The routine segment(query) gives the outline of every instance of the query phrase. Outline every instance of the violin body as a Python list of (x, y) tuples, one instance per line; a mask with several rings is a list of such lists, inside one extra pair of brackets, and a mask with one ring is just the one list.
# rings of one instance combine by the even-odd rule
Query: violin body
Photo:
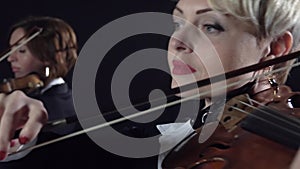
[(242, 129), (238, 128), (232, 133), (227, 132), (222, 126), (219, 126), (213, 135), (204, 143), (200, 144), (198, 143), (199, 131), (193, 135), (180, 151), (172, 152), (166, 158), (162, 165), (163, 168), (168, 169), (207, 169), (265, 169), (269, 168), (276, 169), (283, 169), (288, 167), (292, 161), (295, 154), (296, 154), (296, 150), (287, 148), (282, 145), (270, 140)]
[[(220, 120), (219, 124), (214, 132), (208, 139), (199, 144), (199, 137), (203, 127), (198, 129), (169, 152), (162, 164), (162, 168), (167, 169), (258, 169), (283, 169), (288, 168), (293, 160), (298, 148), (300, 144), (300, 125), (299, 118), (300, 113), (299, 102), (300, 94), (291, 92), (289, 88), (285, 86), (281, 86), (277, 88), (275, 95), (273, 89), (262, 92), (254, 96), (257, 102), (250, 106), (244, 101), (236, 102), (242, 98), (236, 98), (230, 100), (227, 104)], [(261, 103), (269, 107), (262, 109), (258, 108)], [(248, 114), (236, 110), (240, 110), (251, 113)], [(246, 97), (241, 100), (247, 100)], [(278, 110), (275, 113), (274, 109)]]
[(22, 90), (26, 93), (29, 93), (35, 90), (44, 86), (44, 82), (41, 79), (37, 74), (31, 74), (24, 77), (12, 79), (5, 80), (1, 83), (0, 84), (0, 93), (9, 93), (15, 90)]

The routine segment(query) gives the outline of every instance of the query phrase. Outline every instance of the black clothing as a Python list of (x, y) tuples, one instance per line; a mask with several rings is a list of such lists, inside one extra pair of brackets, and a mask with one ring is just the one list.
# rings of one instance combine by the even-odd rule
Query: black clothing
[[(125, 168), (135, 169), (133, 168), (153, 169), (157, 168), (157, 156), (144, 159), (125, 158), (108, 152), (96, 144), (85, 134), (72, 138), (42, 147), (33, 150), (23, 158), (17, 160), (6, 162), (0, 162), (0, 169), (61, 169), (78, 168), (93, 169), (104, 168), (115, 169)], [(31, 96), (42, 101), (49, 114), (49, 121), (60, 119), (76, 115), (73, 104), (72, 95), (71, 91), (66, 84), (62, 84), (53, 86), (42, 94), (35, 94)], [(42, 132), (39, 134), (37, 144), (44, 142), (81, 129), (79, 123), (77, 123), (62, 127), (57, 130), (49, 132)], [(133, 131), (139, 133), (144, 133), (139, 129), (132, 130), (132, 127), (126, 128), (127, 125), (123, 123), (122, 125), (116, 127), (125, 132), (123, 133), (129, 133)]]

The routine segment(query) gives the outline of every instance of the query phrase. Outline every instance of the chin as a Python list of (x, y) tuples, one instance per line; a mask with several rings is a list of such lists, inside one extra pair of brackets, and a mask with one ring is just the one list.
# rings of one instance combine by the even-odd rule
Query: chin
[(178, 85), (174, 79), (172, 79), (171, 85), (171, 89), (177, 88), (178, 86)]
[(25, 75), (18, 73), (16, 73), (14, 74), (15, 78), (17, 78), (24, 77)]

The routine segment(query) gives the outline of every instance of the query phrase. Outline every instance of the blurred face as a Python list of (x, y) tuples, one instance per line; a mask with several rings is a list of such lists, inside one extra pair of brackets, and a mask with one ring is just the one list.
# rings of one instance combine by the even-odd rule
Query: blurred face
[[(43, 62), (42, 62), (33, 55), (26, 45), (23, 46), (13, 53), (8, 57), (8, 61), (10, 62), (11, 66), (11, 68), (16, 78), (25, 76), (33, 72), (39, 73), (43, 70), (44, 66)], [(25, 34), (24, 30), (21, 28), (17, 28), (12, 34), (9, 41), (9, 44), (12, 45), (24, 36)]]
[[(252, 28), (245, 23), (231, 16), (220, 13), (211, 9), (206, 0), (180, 0), (173, 12), (175, 28), (176, 28), (170, 40), (169, 44), (168, 61), (172, 76), (172, 88), (177, 87), (230, 71), (238, 69), (259, 62), (263, 55), (267, 52), (265, 47), (260, 43), (258, 41)], [(254, 73), (250, 73), (245, 75), (231, 79), (226, 82), (227, 84), (252, 77)], [(208, 86), (196, 90), (202, 92), (212, 89)], [(232, 90), (241, 86), (248, 82), (249, 80), (237, 86), (228, 88), (228, 90)], [(220, 85), (224, 87), (224, 82)]]

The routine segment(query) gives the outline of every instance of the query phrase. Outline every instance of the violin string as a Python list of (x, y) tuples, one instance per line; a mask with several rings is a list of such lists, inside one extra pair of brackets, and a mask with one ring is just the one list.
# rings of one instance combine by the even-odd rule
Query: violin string
[[(6, 53), (2, 56), (0, 58), (0, 62), (6, 58), (20, 48), (25, 45), (30, 41), (40, 34), (42, 31), (41, 27), (40, 29), (39, 27), (37, 30), (37, 32), (36, 32), (27, 38), (26, 37), (29, 35), (26, 35), (21, 38), (13, 45), (11, 46), (15, 46), (15, 47), (11, 49)], [(19, 42), (24, 39), (25, 38), (26, 38), (25, 40), (20, 43)]]
[[(294, 131), (289, 129), (276, 124), (276, 123), (273, 122), (258, 116), (252, 113), (246, 111), (240, 108), (239, 108), (232, 106), (231, 107), (231, 108), (241, 112), (255, 118), (277, 127), (295, 135), (300, 136), (300, 133)], [(292, 123), (290, 123), (284, 119), (277, 117), (274, 115), (264, 110), (258, 108), (245, 102), (239, 100), (240, 103), (244, 104), (244, 105), (256, 110), (256, 111), (260, 111), (259, 112), (270, 116), (277, 119), (285, 122), (295, 127), (299, 127), (299, 126)], [(253, 99), (250, 100), (254, 101)], [(266, 107), (265, 105), (264, 107)], [(299, 124), (300, 126), (300, 123)]]
[[(200, 93), (184, 98), (162, 105), (143, 111), (142, 111), (117, 119), (101, 124), (93, 126), (89, 128), (74, 132), (75, 133), (68, 134), (55, 139), (38, 144), (28, 148), (22, 149), (16, 152), (12, 152), (8, 154), (11, 155), (19, 153), (25, 151), (32, 150), (38, 148), (61, 141), (86, 133), (93, 131), (112, 125), (131, 119), (136, 118), (140, 116), (148, 114), (152, 112), (172, 106), (178, 104), (191, 100), (200, 98), (200, 96), (210, 94), (210, 91), (207, 91)], [(232, 82), (232, 83), (225, 86), (219, 87), (218, 89), (214, 89), (215, 91), (222, 90), (226, 89), (230, 87), (236, 86), (245, 82), (274, 73), (282, 71), (290, 68), (295, 67), (300, 65), (300, 63), (293, 63), (295, 64), (291, 65), (265, 73), (249, 78), (237, 81), (238, 82)], [(111, 112), (106, 112), (109, 113)]]
[[(300, 136), (300, 133), (289, 129), (285, 127), (280, 126), (271, 121), (267, 120), (256, 115), (250, 113), (246, 111), (236, 107), (231, 107), (234, 109), (241, 112), (246, 114), (250, 116), (260, 120), (267, 123), (268, 124), (275, 126), (276, 126), (290, 134), (291, 134), (298, 137)], [(260, 111), (262, 114), (262, 111), (261, 110), (257, 110)]]
[[(280, 117), (273, 115), (275, 114), (270, 113), (265, 110), (259, 109), (259, 108), (254, 106), (242, 101), (240, 101), (241, 103), (258, 111), (265, 114), (270, 116), (278, 120), (280, 120), (286, 123), (289, 123), (289, 125), (291, 125), (295, 127), (299, 127), (300, 125), (300, 121), (296, 121), (297, 124), (298, 122), (298, 125), (293, 123), (290, 123), (290, 121), (285, 120), (287, 119), (279, 118)], [(265, 104), (259, 103), (259, 102), (255, 100), (250, 98), (251, 101), (266, 109), (274, 111), (276, 111), (276, 107), (275, 109), (272, 105), (268, 106), (264, 105)], [(278, 127), (280, 127), (279, 125)]]

